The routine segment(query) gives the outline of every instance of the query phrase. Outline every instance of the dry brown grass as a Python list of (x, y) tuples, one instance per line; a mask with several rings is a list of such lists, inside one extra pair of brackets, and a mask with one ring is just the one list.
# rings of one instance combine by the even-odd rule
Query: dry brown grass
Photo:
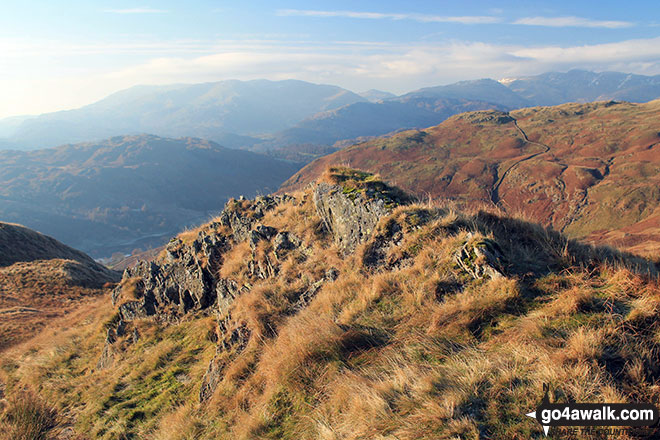
[(9, 399), (5, 408), (0, 417), (0, 438), (11, 440), (46, 440), (50, 438), (50, 433), (58, 424), (56, 410), (50, 406), (34, 392), (28, 389), (25, 389), (20, 392), (12, 395)]
[[(161, 439), (223, 438), (296, 440), (317, 439), (458, 439), (476, 438), (517, 439), (540, 437), (538, 425), (523, 415), (539, 405), (545, 384), (550, 384), (554, 400), (588, 402), (660, 402), (657, 362), (660, 329), (656, 317), (660, 299), (658, 283), (623, 257), (603, 258), (610, 251), (578, 246), (543, 228), (481, 212), (466, 215), (444, 206), (417, 204), (397, 209), (379, 225), (377, 233), (385, 232), (387, 222), (399, 222), (403, 235), (399, 244), (388, 243), (382, 265), (366, 266), (363, 257), (370, 243), (362, 244), (354, 254), (343, 258), (320, 224), (308, 192), (267, 213), (259, 222), (296, 235), (302, 245), (276, 259), (271, 245), (261, 241), (253, 252), (248, 243), (237, 244), (224, 253), (219, 275), (246, 288), (219, 318), (228, 325), (219, 345), (209, 342), (209, 327), (217, 318), (204, 312), (167, 325), (153, 320), (135, 321), (141, 338), (134, 344), (120, 337), (112, 368), (99, 372), (95, 367), (113, 311), (99, 305), (77, 315), (46, 334), (14, 350), (0, 364), (0, 375), (12, 391), (21, 384), (30, 384), (59, 408), (74, 416), (76, 430), (107, 440), (130, 436)], [(504, 255), (501, 279), (476, 279), (459, 269), (454, 256), (467, 243), (486, 239), (497, 242)], [(213, 357), (222, 368), (218, 387), (209, 402), (198, 403), (199, 382)], [(268, 257), (278, 265), (277, 276), (262, 279), (249, 274), (247, 262)], [(323, 282), (305, 307), (296, 306), (301, 295), (324, 278), (329, 267), (338, 270), (337, 280)], [(246, 346), (223, 345), (237, 328), (246, 329)], [(232, 209), (251, 209), (248, 201), (237, 201)]]

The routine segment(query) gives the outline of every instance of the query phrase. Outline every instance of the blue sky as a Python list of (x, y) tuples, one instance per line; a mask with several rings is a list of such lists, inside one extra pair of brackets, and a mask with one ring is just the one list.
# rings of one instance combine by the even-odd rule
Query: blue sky
[(404, 2), (382, 1), (247, 1), (241, 2), (215, 1), (24, 1), (0, 5), (0, 117), (22, 114), (32, 114), (78, 107), (132, 85), (263, 78), (274, 79), (295, 78), (314, 82), (336, 84), (356, 91), (377, 88), (399, 93), (422, 87), (485, 77), (496, 79), (580, 68), (599, 71), (614, 70), (644, 74), (660, 74), (660, 1), (558, 1), (546, 2), (520, 1), (410, 1)]

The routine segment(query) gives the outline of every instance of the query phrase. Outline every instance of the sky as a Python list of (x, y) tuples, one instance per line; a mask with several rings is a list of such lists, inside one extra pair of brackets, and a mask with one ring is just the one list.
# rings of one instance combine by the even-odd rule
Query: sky
[(232, 79), (296, 79), (341, 86), (357, 92), (375, 88), (399, 94), (415, 89), (469, 79), (488, 78), (500, 79), (576, 68), (597, 71), (611, 70), (648, 75), (660, 75), (660, 1), (639, 1), (461, 1), (343, 1), (173, 1), (25, 0), (0, 3), (0, 118), (70, 109), (89, 104), (121, 89), (140, 84), (196, 83)]

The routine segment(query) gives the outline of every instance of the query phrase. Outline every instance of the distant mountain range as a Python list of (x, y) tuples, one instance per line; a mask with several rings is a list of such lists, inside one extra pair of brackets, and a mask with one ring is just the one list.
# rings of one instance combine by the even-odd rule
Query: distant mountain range
[(229, 80), (220, 82), (186, 85), (150, 86), (137, 86), (116, 93), (102, 100), (75, 110), (55, 112), (25, 119), (13, 118), (0, 121), (0, 133), (4, 133), (18, 148), (31, 149), (56, 146), (65, 143), (95, 140), (117, 135), (151, 133), (169, 137), (197, 137), (219, 141), (226, 140), (225, 144), (253, 143), (259, 139), (249, 140), (240, 136), (261, 135), (286, 128), (313, 114), (366, 100), (353, 92), (334, 86), (313, 84), (297, 80), (273, 81), (262, 80), (246, 81)]
[(422, 130), (408, 131), (358, 144), (320, 158), (306, 166), (284, 184), (282, 190), (291, 191), (303, 188), (323, 174), (327, 167), (348, 164), (353, 167), (375, 172), (422, 197), (449, 199), (475, 209), (486, 205), (496, 205), (507, 213), (522, 214), (526, 219), (552, 226), (570, 236), (601, 244), (608, 244), (657, 259), (660, 240), (660, 99), (644, 104), (606, 102), (529, 108), (508, 112), (488, 111), (472, 112), (454, 116), (439, 125)]
[[(197, 137), (209, 139), (226, 147), (268, 152), (277, 156), (305, 162), (325, 153), (335, 142), (367, 136), (376, 136), (403, 129), (421, 128), (438, 124), (450, 116), (461, 112), (486, 108), (508, 110), (532, 106), (614, 99), (635, 102), (645, 102), (660, 97), (660, 76), (644, 76), (613, 72), (596, 73), (578, 70), (565, 73), (550, 72), (540, 75), (497, 81), (490, 79), (463, 81), (450, 85), (424, 88), (399, 96), (377, 90), (371, 90), (357, 94), (339, 87), (292, 80), (280, 81), (225, 81), (193, 85), (139, 86), (118, 92), (99, 102), (74, 110), (46, 114), (35, 117), (17, 117), (0, 120), (0, 148), (31, 149), (56, 146), (65, 143), (95, 140), (117, 135), (149, 133), (167, 137)], [(289, 154), (302, 147), (306, 154)], [(310, 145), (322, 146), (315, 150)]]
[(299, 168), (294, 164), (246, 151), (227, 149), (212, 142), (193, 138), (171, 139), (148, 135), (109, 138), (105, 141), (64, 146), (34, 151), (0, 151), (0, 219), (25, 225), (56, 238), (95, 257), (104, 257), (116, 252), (129, 253), (132, 249), (161, 245), (164, 239), (189, 224), (199, 223), (213, 213), (219, 211), (230, 197), (243, 194), (249, 196), (272, 191)]

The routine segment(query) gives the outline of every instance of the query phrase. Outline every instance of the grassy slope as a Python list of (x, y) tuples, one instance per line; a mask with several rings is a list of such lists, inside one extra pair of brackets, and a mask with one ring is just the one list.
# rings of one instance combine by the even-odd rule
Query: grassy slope
[(640, 254), (657, 256), (660, 248), (660, 193), (657, 189), (660, 166), (660, 126), (660, 100), (644, 104), (616, 103), (568, 104), (555, 107), (539, 107), (509, 112), (512, 120), (491, 112), (477, 112), (458, 115), (437, 126), (421, 131), (410, 131), (356, 145), (317, 160), (303, 169), (283, 185), (284, 192), (299, 189), (317, 178), (328, 166), (343, 164), (376, 172), (400, 186), (421, 196), (458, 200), (472, 207), (493, 203), (510, 214), (523, 215), (533, 221), (551, 225), (573, 237), (586, 238), (593, 242), (618, 246)]
[(105, 292), (110, 285), (119, 281), (121, 277), (119, 273), (111, 271), (97, 263), (85, 254), (69, 247), (52, 238), (19, 225), (0, 222), (0, 350), (34, 336), (55, 318), (65, 315), (80, 306), (94, 300), (96, 296)]
[[(26, 385), (35, 390), (60, 413), (60, 428), (74, 427), (81, 438), (124, 439), (144, 438), (167, 439), (235, 438), (244, 439), (358, 439), (541, 438), (540, 426), (523, 415), (540, 403), (543, 383), (549, 383), (558, 399), (617, 402), (636, 401), (659, 403), (657, 355), (660, 332), (656, 317), (660, 304), (659, 284), (639, 273), (646, 263), (604, 250), (580, 246), (538, 226), (485, 213), (459, 214), (449, 209), (422, 205), (402, 206), (381, 221), (376, 234), (387, 238), (395, 223), (403, 227), (397, 244), (386, 248), (378, 269), (369, 263), (374, 238), (348, 257), (342, 257), (321, 228), (309, 192), (267, 214), (262, 223), (294, 233), (310, 247), (293, 251), (279, 261), (280, 276), (263, 280), (250, 278), (246, 264), (250, 254), (248, 243), (236, 244), (225, 256), (219, 275), (250, 286), (220, 318), (233, 326), (246, 326), (252, 335), (245, 350), (236, 355), (218, 348), (218, 360), (224, 363), (222, 379), (211, 400), (200, 405), (197, 398), (201, 378), (216, 350), (216, 339), (229, 337), (214, 332), (216, 318), (204, 312), (173, 323), (135, 321), (119, 345), (111, 369), (97, 369), (107, 326), (115, 314), (107, 299), (78, 312), (32, 341), (7, 352), (0, 363), (0, 375), (10, 396)], [(467, 242), (477, 246), (485, 240), (495, 240), (502, 249), (505, 278), (474, 279), (458, 267), (454, 256)], [(335, 281), (326, 283), (308, 306), (295, 314), (290, 307), (301, 293), (331, 267), (341, 273)], [(256, 257), (273, 256), (271, 248), (261, 243)], [(242, 202), (233, 208), (250, 211), (250, 202)], [(140, 339), (131, 343), (135, 327)]]

